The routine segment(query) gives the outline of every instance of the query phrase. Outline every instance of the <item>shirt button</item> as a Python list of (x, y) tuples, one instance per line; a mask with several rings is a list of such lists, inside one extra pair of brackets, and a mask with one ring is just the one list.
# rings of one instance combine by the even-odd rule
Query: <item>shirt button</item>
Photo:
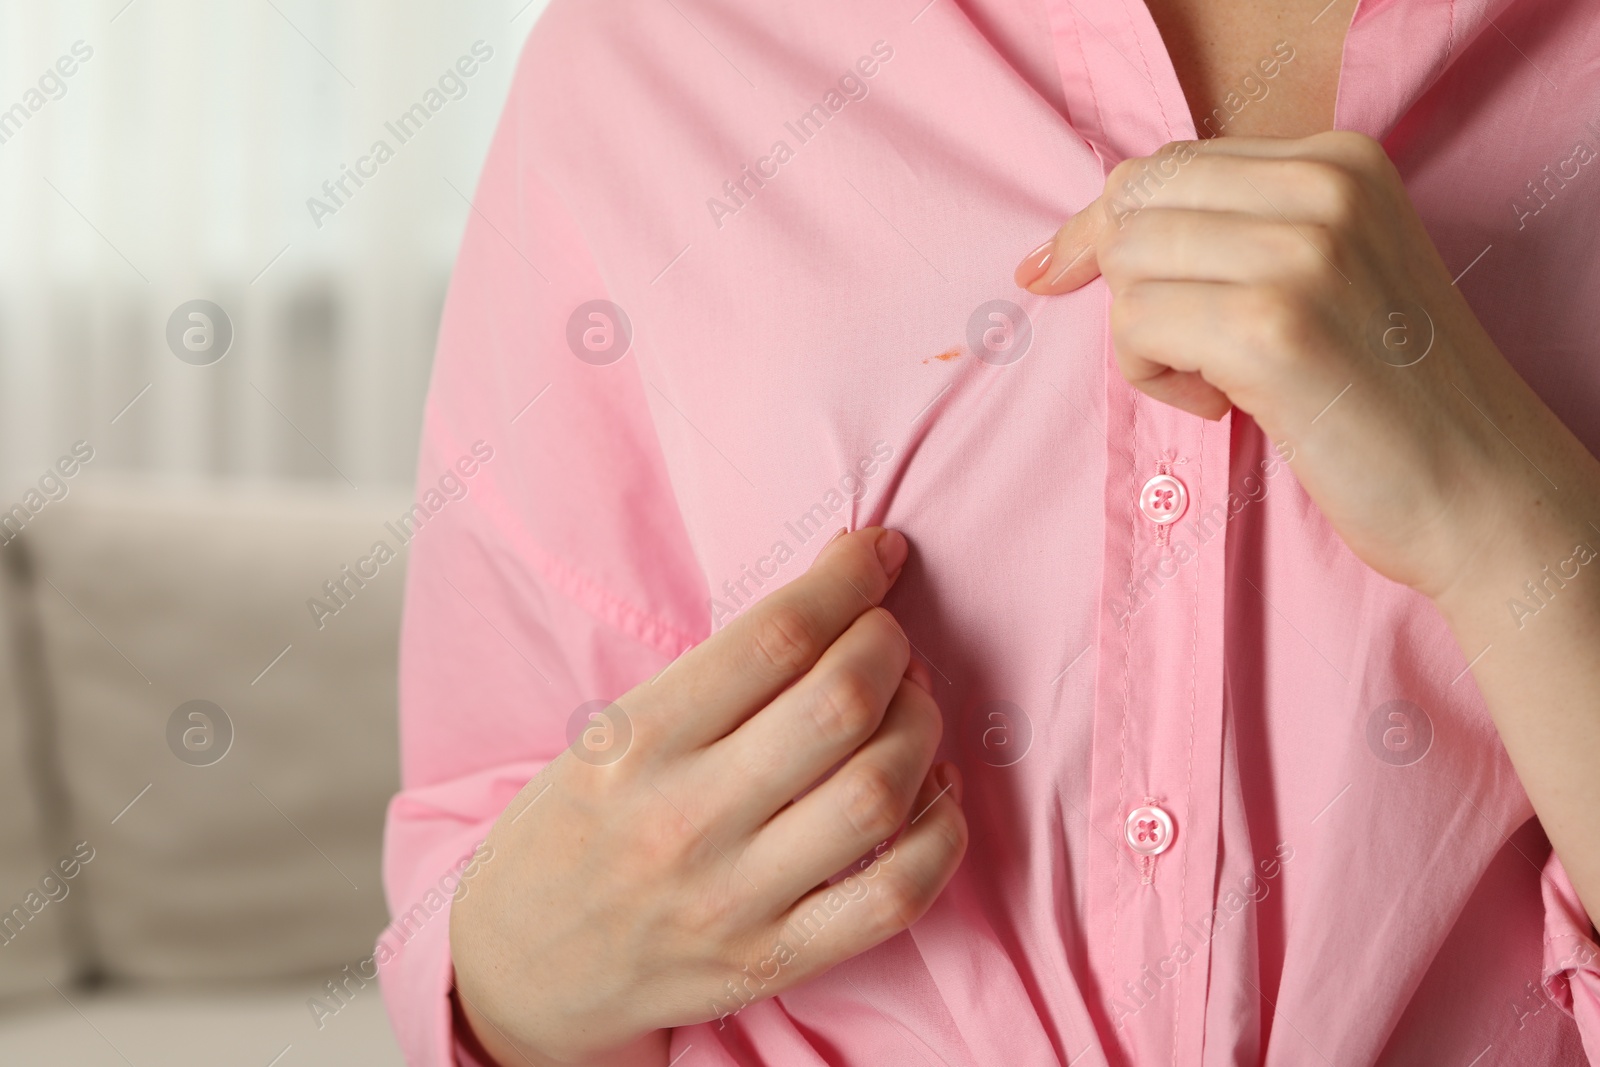
[(1144, 484), (1139, 497), (1139, 506), (1146, 518), (1157, 525), (1167, 525), (1177, 522), (1185, 512), (1188, 500), (1187, 489), (1183, 482), (1170, 474), (1159, 474), (1152, 477)]
[(1125, 838), (1130, 848), (1139, 855), (1154, 856), (1166, 851), (1171, 844), (1174, 832), (1174, 824), (1171, 816), (1159, 806), (1149, 805), (1135, 808), (1128, 814), (1125, 826)]

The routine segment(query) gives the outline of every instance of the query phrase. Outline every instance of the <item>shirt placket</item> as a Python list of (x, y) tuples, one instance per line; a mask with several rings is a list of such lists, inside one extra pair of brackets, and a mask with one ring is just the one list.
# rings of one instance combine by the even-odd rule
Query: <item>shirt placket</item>
[(1089, 810), (1092, 827), (1086, 891), (1086, 936), (1102, 1019), (1126, 1063), (1181, 1063), (1176, 1050), (1202, 1048), (1218, 847), (1221, 747), (1221, 627), (1230, 420), (1212, 424), (1146, 398), (1127, 385), (1116, 371), (1107, 342), (1107, 433), (1114, 446), (1106, 468), (1104, 565)]
[[(1109, 332), (1104, 339), (1107, 456), (1104, 504), (1105, 526), (1088, 820), (1084, 937), (1094, 988), (1084, 992), (1100, 1025), (1109, 1062), (1138, 1065), (1199, 1063), (1204, 1046), (1212, 919), (1216, 908), (1222, 753), (1222, 632), (1231, 417), (1212, 423), (1154, 401), (1128, 386), (1117, 368)], [(1052, 28), (1072, 123), (1097, 151), (1107, 172), (1122, 158), (1153, 153), (1166, 141), (1193, 137), (1193, 127), (1158, 33), (1137, 0), (1049, 0)]]

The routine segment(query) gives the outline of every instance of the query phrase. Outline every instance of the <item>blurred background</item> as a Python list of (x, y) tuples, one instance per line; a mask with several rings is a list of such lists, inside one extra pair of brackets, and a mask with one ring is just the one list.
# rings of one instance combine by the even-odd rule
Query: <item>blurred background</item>
[[(375, 938), (389, 919), (379, 882), (383, 810), (396, 785), (395, 660), (406, 553), (389, 524), (406, 509), (438, 315), (480, 167), (525, 36), (546, 0), (0, 0), (0, 1064), (118, 1065), (399, 1063), (370, 963)], [(398, 552), (393, 562), (371, 562), (380, 540)]]

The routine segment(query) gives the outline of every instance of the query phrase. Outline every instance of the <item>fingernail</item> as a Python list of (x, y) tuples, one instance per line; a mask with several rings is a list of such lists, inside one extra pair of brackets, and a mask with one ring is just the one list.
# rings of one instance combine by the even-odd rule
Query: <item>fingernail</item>
[(941, 763), (935, 773), (935, 779), (941, 790), (947, 790), (954, 801), (960, 805), (962, 798), (962, 785), (959, 773), (952, 762), (946, 761)]
[(829, 546), (842, 537), (848, 532), (848, 528), (841, 528), (830, 537), (812, 559), (808, 567), (815, 567), (826, 553)]
[(933, 690), (933, 683), (931, 674), (928, 668), (918, 657), (914, 655), (910, 658), (905, 674), (906, 678), (923, 689), (931, 695)]
[(1054, 238), (1052, 237), (1027, 254), (1014, 270), (1014, 279), (1019, 287), (1025, 288), (1042, 276), (1049, 267), (1053, 258)]
[(877, 539), (875, 547), (880, 563), (887, 575), (895, 576), (908, 558), (908, 542), (902, 533), (892, 529), (885, 529)]
[(1086, 254), (1090, 251), (1090, 247), (1085, 247), (1069, 262), (1062, 266), (1046, 282), (1047, 287), (1053, 287), (1059, 284), (1074, 266), (1083, 259)]

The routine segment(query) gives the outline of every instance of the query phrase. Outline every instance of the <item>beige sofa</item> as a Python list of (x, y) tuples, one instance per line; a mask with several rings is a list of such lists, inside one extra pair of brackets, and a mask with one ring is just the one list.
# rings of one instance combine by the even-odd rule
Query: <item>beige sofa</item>
[(382, 811), (396, 787), (395, 661), (404, 567), (386, 566), (319, 627), (306, 603), (386, 534), (382, 523), (405, 509), (405, 494), (283, 485), (194, 489), (116, 481), (90, 469), (72, 481), (68, 497), (46, 504), (0, 554), (0, 998), (0, 1065), (400, 1064), (376, 984), (344, 992), (338, 1013), (319, 1022), (308, 1004), (345, 965), (366, 958), (386, 917), (379, 876)]

